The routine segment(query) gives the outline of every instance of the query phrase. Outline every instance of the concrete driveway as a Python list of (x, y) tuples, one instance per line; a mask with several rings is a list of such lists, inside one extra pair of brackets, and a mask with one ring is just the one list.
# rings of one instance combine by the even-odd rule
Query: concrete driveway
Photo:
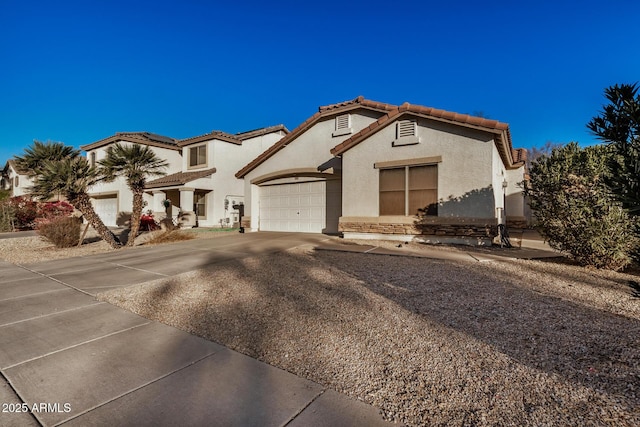
[(53, 425), (115, 425), (300, 426), (387, 425), (381, 420), (377, 409), (211, 342), (96, 300), (93, 296), (100, 291), (129, 285), (176, 274), (238, 258), (329, 242), (328, 236), (290, 233), (248, 233), (145, 248), (140, 247), (98, 255), (19, 266), (0, 261), (0, 426)]

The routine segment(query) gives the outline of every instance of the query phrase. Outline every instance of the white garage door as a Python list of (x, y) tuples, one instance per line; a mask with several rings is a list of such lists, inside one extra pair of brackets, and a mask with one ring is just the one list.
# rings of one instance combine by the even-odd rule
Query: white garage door
[(261, 231), (287, 231), (321, 233), (326, 227), (326, 181), (314, 181), (294, 184), (268, 185), (260, 187), (260, 221), (259, 226)]
[(94, 209), (103, 222), (107, 226), (116, 226), (117, 214), (117, 197), (113, 196), (115, 197), (101, 198), (92, 200), (93, 202)]

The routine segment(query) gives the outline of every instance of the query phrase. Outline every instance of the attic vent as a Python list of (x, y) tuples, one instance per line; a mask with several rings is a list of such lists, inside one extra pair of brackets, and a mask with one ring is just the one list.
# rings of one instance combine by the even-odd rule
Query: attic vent
[(396, 139), (393, 141), (392, 146), (399, 146), (416, 144), (420, 143), (420, 139), (417, 135), (417, 122), (409, 120), (403, 120), (396, 123)]
[(410, 137), (416, 135), (416, 122), (412, 121), (404, 120), (406, 121), (399, 121), (397, 124), (397, 138), (399, 139), (405, 137)]
[(349, 114), (346, 114), (335, 117), (335, 132), (333, 132), (332, 136), (339, 136), (351, 134), (352, 132), (350, 116)]
[(350, 115), (347, 114), (336, 117), (336, 130), (345, 129), (350, 127), (349, 124), (349, 116)]

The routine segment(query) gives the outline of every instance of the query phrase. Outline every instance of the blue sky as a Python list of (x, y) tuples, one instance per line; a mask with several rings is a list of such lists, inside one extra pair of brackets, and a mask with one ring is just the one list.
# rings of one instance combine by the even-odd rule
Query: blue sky
[(77, 147), (123, 131), (149, 131), (181, 139), (218, 129), (233, 133), (282, 123), (292, 130), (322, 106), (362, 96), (373, 100), (395, 104), (406, 102), (464, 113), (478, 113), (510, 124), (515, 147), (541, 146), (547, 141), (595, 143), (584, 126), (604, 105), (603, 89), (613, 84), (640, 81), (640, 36), (637, 19), (640, 14), (640, 2), (634, 1), (440, 1), (280, 1), (270, 2), (238, 1), (54, 1), (0, 0), (0, 163), (19, 153), (35, 139), (61, 141)]

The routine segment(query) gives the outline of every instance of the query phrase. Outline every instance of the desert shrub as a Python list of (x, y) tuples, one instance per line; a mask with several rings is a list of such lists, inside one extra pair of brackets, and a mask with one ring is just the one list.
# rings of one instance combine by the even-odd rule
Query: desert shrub
[(177, 224), (172, 221), (174, 220), (170, 217), (166, 217), (161, 220), (159, 224), (161, 229), (164, 230), (171, 232), (169, 231), (174, 231), (180, 229), (181, 225), (179, 222)]
[(37, 217), (37, 211), (38, 203), (25, 196), (17, 196), (9, 199), (8, 201), (9, 205), (13, 208), (15, 221), (13, 226), (17, 229), (33, 229), (35, 225), (35, 220)]
[(544, 156), (533, 162), (530, 172), (530, 181), (525, 190), (536, 218), (536, 227), (552, 248), (565, 252), (582, 265), (617, 270), (625, 267), (631, 262), (633, 253), (640, 244), (637, 234), (638, 226), (638, 218), (631, 217), (604, 182), (607, 172), (608, 148), (603, 146), (593, 146), (582, 149), (575, 143), (571, 143), (561, 148), (554, 149), (550, 156)]
[(194, 239), (195, 237), (193, 234), (184, 232), (179, 230), (175, 230), (173, 231), (166, 231), (160, 232), (147, 242), (147, 244), (151, 244), (168, 243), (187, 240)]
[(75, 246), (78, 244), (80, 236), (81, 224), (81, 220), (80, 219), (67, 216), (59, 216), (49, 221), (39, 224), (38, 234), (59, 248), (65, 248)]
[(5, 232), (14, 231), (15, 227), (15, 209), (12, 204), (9, 203), (8, 200), (0, 201), (0, 232)]

